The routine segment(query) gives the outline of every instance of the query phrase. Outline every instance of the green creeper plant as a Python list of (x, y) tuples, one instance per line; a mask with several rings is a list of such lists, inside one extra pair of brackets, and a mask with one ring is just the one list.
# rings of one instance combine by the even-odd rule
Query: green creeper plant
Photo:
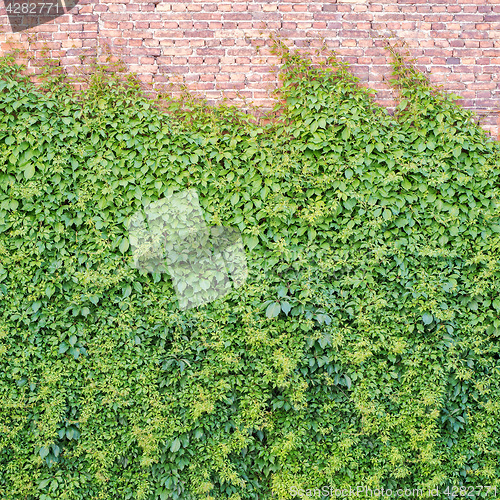
[[(499, 484), (499, 394), (500, 274), (499, 173), (500, 148), (451, 97), (434, 89), (395, 48), (392, 84), (399, 103), (393, 115), (378, 105), (345, 65), (330, 54), (322, 65), (274, 40), (282, 80), (273, 117), (265, 123), (230, 106), (210, 108), (201, 100), (146, 99), (135, 81), (105, 71), (83, 91), (57, 80), (57, 92), (34, 86), (9, 57), (0, 61), (0, 454), (0, 497), (6, 499), (280, 499), (307, 498), (306, 490), (357, 487), (466, 489), (483, 499)], [(126, 227), (134, 213), (164, 197), (194, 187), (208, 225), (239, 228), (246, 248), (248, 276), (243, 286), (204, 306), (180, 310), (169, 275), (135, 270)]]

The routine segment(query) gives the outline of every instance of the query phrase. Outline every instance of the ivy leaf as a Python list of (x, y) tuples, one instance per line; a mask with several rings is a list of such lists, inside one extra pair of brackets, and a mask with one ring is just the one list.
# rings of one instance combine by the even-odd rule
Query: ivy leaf
[(119, 249), (121, 253), (125, 253), (128, 250), (129, 246), (129, 242), (128, 238), (122, 238), (122, 240), (119, 246)]
[(327, 334), (319, 339), (318, 341), (321, 347), (324, 348), (328, 345), (331, 344), (331, 335)]
[(277, 316), (278, 316), (281, 311), (281, 307), (279, 302), (274, 302), (270, 304), (269, 305), (266, 310), (266, 317), (269, 318), (273, 318)]
[(433, 317), (431, 314), (427, 313), (425, 313), (422, 317), (423, 322), (425, 325), (429, 325), (433, 321)]
[(52, 296), (55, 291), (55, 289), (54, 285), (50, 284), (46, 286), (45, 291), (46, 296), (49, 298)]
[(24, 175), (26, 179), (31, 179), (33, 176), (35, 172), (35, 166), (31, 163), (27, 165), (24, 170)]
[(99, 301), (99, 296), (95, 295), (91, 296), (90, 295), (89, 299), (92, 304), (97, 305)]
[(287, 302), (286, 301), (281, 303), (281, 309), (287, 316), (291, 309), (291, 305)]
[(247, 236), (246, 238), (246, 242), (249, 249), (249, 250), (253, 250), (257, 245), (259, 241), (258, 237), (256, 236)]
[(231, 197), (230, 201), (233, 206), (237, 204), (240, 198), (240, 197), (239, 193), (235, 192)]
[(172, 443), (171, 448), (170, 446), (170, 451), (175, 453), (176, 452), (180, 449), (181, 443), (182, 442), (178, 439), (180, 438), (176, 438)]
[[(51, 482), (52, 478), (47, 478), (49, 479), (45, 479), (40, 482), (38, 487), (39, 489), (43, 489)], [(44, 458), (43, 456), (42, 458)]]

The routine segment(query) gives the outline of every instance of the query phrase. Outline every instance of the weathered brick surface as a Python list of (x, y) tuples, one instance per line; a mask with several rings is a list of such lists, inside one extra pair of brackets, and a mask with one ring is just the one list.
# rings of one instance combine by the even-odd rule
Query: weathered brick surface
[(42, 57), (43, 46), (47, 44), (49, 57), (59, 57), (69, 73), (76, 73), (82, 55), (100, 55), (102, 44), (109, 44), (112, 53), (120, 56), (130, 70), (136, 72), (141, 80), (157, 91), (172, 82), (183, 82), (190, 89), (215, 102), (226, 96), (239, 101), (244, 97), (267, 109), (272, 102), (270, 93), (277, 85), (276, 76), (271, 71), (277, 60), (270, 52), (269, 33), (276, 31), (299, 47), (306, 49), (320, 46), (322, 37), (329, 48), (334, 49), (341, 59), (350, 63), (354, 72), (365, 84), (378, 91), (377, 101), (390, 107), (394, 101), (385, 81), (390, 75), (389, 57), (384, 47), (384, 37), (394, 37), (406, 40), (419, 68), (429, 73), (432, 82), (462, 96), (461, 104), (479, 112), (484, 127), (496, 135), (500, 132), (499, 96), (500, 92), (500, 0), (267, 0), (176, 0), (83, 0), (70, 13), (25, 32), (12, 34), (4, 8), (0, 8), (0, 49), (2, 53), (16, 47), (28, 49), (35, 59), (28, 61), (30, 71), (37, 74), (36, 57)]

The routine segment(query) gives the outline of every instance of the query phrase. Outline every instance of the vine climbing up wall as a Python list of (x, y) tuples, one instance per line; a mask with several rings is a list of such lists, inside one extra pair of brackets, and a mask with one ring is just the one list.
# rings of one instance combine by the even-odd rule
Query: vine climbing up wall
[(66, 14), (34, 28), (13, 33), (4, 5), (14, 5), (18, 0), (6, 0), (0, 12), (0, 22), (3, 26), (1, 49), (5, 52), (14, 46), (28, 50), (29, 66), (36, 73), (37, 62), (44, 54), (59, 59), (62, 66), (72, 73), (85, 64), (85, 56), (101, 54), (101, 47), (109, 45), (112, 54), (120, 57), (131, 71), (136, 72), (141, 80), (157, 90), (170, 82), (182, 82), (215, 102), (225, 95), (244, 106), (243, 98), (251, 99), (256, 104), (270, 106), (269, 90), (276, 86), (276, 77), (268, 71), (277, 62), (271, 53), (267, 33), (276, 31), (299, 47), (320, 47), (323, 38), (367, 85), (379, 91), (378, 101), (389, 107), (394, 102), (385, 80), (390, 66), (384, 47), (384, 38), (393, 36), (406, 41), (421, 70), (429, 71), (433, 82), (461, 95), (462, 105), (477, 111), (485, 128), (498, 135), (500, 48), (500, 5), (488, 0), (432, 0), (423, 2), (414, 0), (370, 0), (306, 1), (284, 0), (223, 1), (213, 0), (175, 1), (149, 0), (82, 0)]
[[(393, 116), (371, 101), (370, 93), (330, 54), (327, 66), (318, 68), (277, 42), (273, 50), (281, 65), (281, 86), (275, 103), (278, 116), (263, 123), (227, 106), (214, 108), (187, 95), (182, 101), (145, 99), (135, 82), (97, 68), (85, 89), (78, 91), (56, 78), (37, 90), (9, 59), (0, 59), (0, 496), (4, 500), (109, 499), (166, 500), (298, 500), (338, 489), (418, 489), (439, 498), (458, 492), (487, 500), (500, 492), (500, 316), (500, 145), (475, 124), (470, 113), (439, 92), (397, 52), (392, 51), (397, 106)], [(174, 288), (175, 275), (135, 269), (127, 229), (129, 220), (150, 203), (185, 190), (195, 190), (207, 225), (237, 227), (245, 247), (248, 275), (243, 285), (202, 306), (184, 309)]]

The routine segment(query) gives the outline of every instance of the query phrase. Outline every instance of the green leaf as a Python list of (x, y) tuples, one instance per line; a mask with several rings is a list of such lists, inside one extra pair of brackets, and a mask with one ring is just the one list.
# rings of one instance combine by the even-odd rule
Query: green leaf
[(48, 284), (45, 289), (45, 293), (48, 298), (50, 298), (53, 294), (55, 292), (55, 288), (54, 285), (50, 284)]
[(287, 316), (290, 311), (291, 309), (291, 305), (287, 302), (286, 301), (281, 303), (281, 309)]
[(269, 318), (273, 318), (277, 316), (278, 316), (281, 311), (281, 306), (279, 302), (274, 302), (270, 304), (269, 304), (266, 310), (266, 317)]
[[(51, 482), (52, 478), (47, 478), (49, 479), (45, 479), (40, 482), (38, 487), (39, 489), (43, 489)], [(42, 458), (44, 458), (43, 456)]]
[(427, 313), (426, 313), (422, 316), (422, 320), (425, 325), (431, 324), (433, 320), (433, 316), (431, 314)]
[(357, 202), (358, 201), (354, 198), (350, 198), (344, 202), (344, 205), (346, 209), (351, 210), (353, 209)]
[(121, 253), (125, 253), (128, 250), (129, 246), (129, 241), (128, 239), (124, 237), (121, 242), (119, 246), (119, 249)]
[(31, 163), (27, 165), (24, 170), (24, 177), (27, 179), (31, 179), (33, 176), (35, 172), (35, 166)]
[(246, 239), (246, 243), (249, 249), (249, 250), (253, 250), (257, 245), (259, 242), (259, 238), (256, 236), (247, 236)]
[(402, 182), (402, 185), (404, 189), (409, 190), (411, 189), (412, 185), (410, 181), (406, 179), (405, 178)]
[(240, 198), (240, 197), (239, 193), (234, 193), (231, 197), (231, 203), (233, 206), (237, 204)]
[(180, 438), (176, 438), (172, 443), (171, 448), (170, 446), (170, 451), (175, 453), (176, 452), (180, 449), (181, 443), (182, 442), (178, 439)]

